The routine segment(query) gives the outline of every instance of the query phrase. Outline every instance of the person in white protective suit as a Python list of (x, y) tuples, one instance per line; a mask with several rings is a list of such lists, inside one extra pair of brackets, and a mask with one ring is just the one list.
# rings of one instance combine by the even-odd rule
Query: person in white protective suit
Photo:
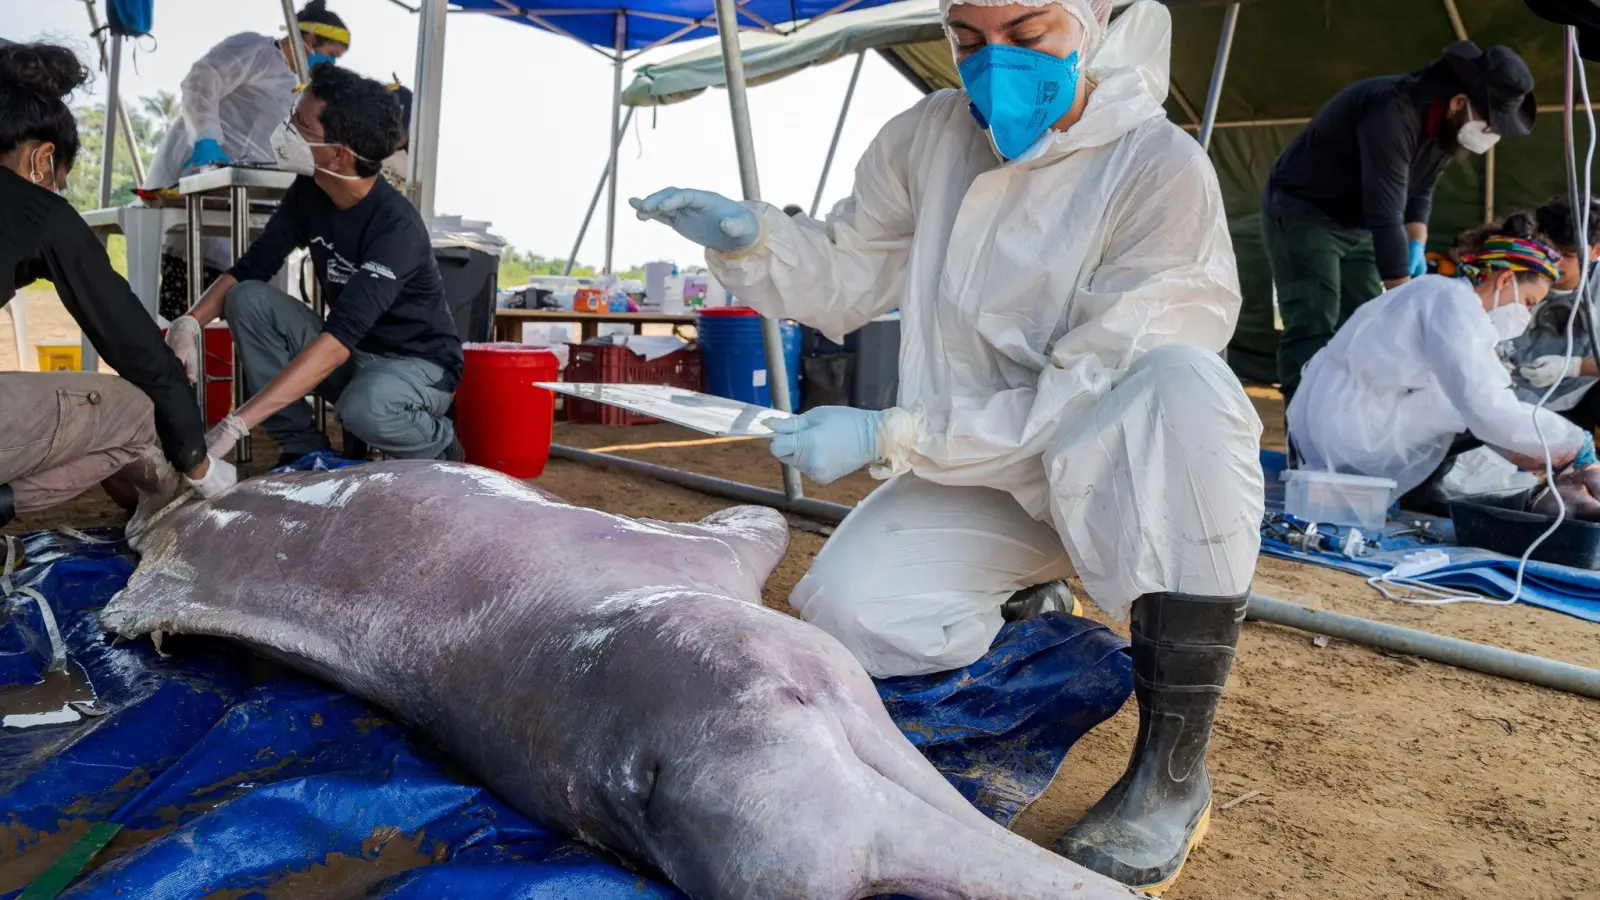
[[(291, 114), (300, 82), (294, 68), (290, 40), (303, 41), (309, 63), (333, 62), (347, 51), (351, 37), (342, 19), (327, 9), (324, 0), (312, 0), (298, 13), (299, 35), (278, 39), (249, 32), (233, 35), (213, 47), (193, 65), (181, 83), (180, 116), (171, 123), (151, 162), (142, 190), (155, 191), (175, 187), (181, 178), (205, 167), (232, 162), (270, 164), (275, 161), (270, 144), (271, 133)], [(186, 242), (181, 232), (174, 231), (163, 241), (161, 315), (168, 320), (178, 318), (191, 305), (187, 287)], [(204, 241), (205, 265), (208, 281), (220, 275), (231, 263), (231, 250), (225, 237)]]
[(1309, 363), (1288, 411), (1289, 434), (1304, 458), (1301, 467), (1394, 479), (1403, 495), (1445, 474), (1447, 458), (1485, 444), (1524, 470), (1544, 472), (1547, 445), (1554, 467), (1595, 463), (1593, 437), (1556, 413), (1519, 400), (1496, 346), (1523, 333), (1531, 319), (1530, 308), (1544, 299), (1557, 275), (1557, 252), (1534, 236), (1531, 220), (1519, 213), (1502, 224), (1468, 236), (1460, 254), (1459, 278), (1432, 274), (1415, 279), (1364, 304)]
[(908, 675), (964, 667), (985, 653), (1021, 591), (1077, 573), (1093, 601), (1118, 619), (1130, 615), (1141, 728), (1127, 774), (1056, 843), (1059, 853), (1125, 883), (1153, 890), (1171, 882), (1204, 829), (1211, 801), (1204, 759), (1214, 713), (1234, 654), (1258, 549), (1263, 500), (1258, 418), (1219, 353), (1232, 333), (1241, 300), (1216, 174), (1198, 142), (1165, 119), (1171, 29), (1168, 11), (1156, 2), (1136, 2), (1107, 30), (1110, 0), (980, 0), (952, 5), (944, 17), (966, 90), (935, 92), (885, 125), (857, 167), (854, 191), (821, 223), (759, 203), (740, 204), (709, 192), (668, 189), (633, 203), (641, 218), (661, 220), (707, 248), (708, 265), (729, 290), (770, 316), (795, 318), (836, 339), (898, 306), (902, 317), (899, 407), (880, 412), (825, 406), (791, 420), (772, 452), (815, 480), (827, 482), (865, 466), (890, 480), (855, 509), (820, 553), (790, 600), (803, 617), (842, 640), (874, 676)]

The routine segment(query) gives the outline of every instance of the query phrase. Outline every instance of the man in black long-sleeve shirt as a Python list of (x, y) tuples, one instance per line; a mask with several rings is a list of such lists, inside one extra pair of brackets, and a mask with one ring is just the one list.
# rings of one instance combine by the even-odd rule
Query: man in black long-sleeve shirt
[(200, 411), (177, 358), (163, 345), (157, 325), (112, 266), (102, 245), (70, 204), (59, 194), (79, 149), (75, 119), (62, 99), (88, 76), (70, 50), (46, 44), (0, 46), (0, 307), (10, 302), (20, 288), (42, 278), (52, 281), (62, 302), (100, 354), (121, 376), (87, 373), (0, 373), (0, 525), (15, 513), (54, 506), (103, 481), (119, 500), (163, 503), (183, 488), (180, 471), (207, 497), (232, 485), (235, 476), (231, 464), (207, 457)]
[[(447, 412), (463, 368), (463, 356), (427, 232), (417, 211), (379, 175), (380, 161), (392, 153), (400, 135), (400, 106), (381, 83), (320, 63), (289, 122), (273, 138), (281, 167), (301, 173), (256, 241), (230, 271), (210, 287), (198, 305), (169, 329), (169, 341), (180, 356), (193, 362), (200, 325), (225, 312), (235, 338), (251, 399), (211, 431), (208, 442), (216, 453), (262, 424), (286, 457), (298, 457), (322, 445), (303, 397), (313, 392), (333, 401), (343, 428), (366, 443), (398, 458), (459, 458), (460, 451)], [(308, 247), (331, 312), (324, 324), (306, 305), (266, 283), (296, 247)]]
[(1485, 153), (1501, 136), (1522, 137), (1532, 130), (1536, 106), (1531, 75), (1525, 63), (1510, 49), (1499, 45), (1484, 53), (1469, 42), (1458, 42), (1417, 74), (1366, 79), (1346, 88), (1328, 102), (1277, 159), (1263, 195), (1262, 229), (1284, 327), (1278, 348), (1279, 374), (1286, 401), (1298, 386), (1302, 368), (1357, 308), (1380, 292), (1426, 272), (1423, 254), (1434, 187), (1450, 161), (1466, 152)]

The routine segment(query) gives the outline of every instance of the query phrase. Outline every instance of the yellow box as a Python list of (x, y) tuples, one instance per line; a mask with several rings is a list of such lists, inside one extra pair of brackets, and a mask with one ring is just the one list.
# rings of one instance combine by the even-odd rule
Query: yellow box
[(42, 372), (63, 371), (80, 371), (82, 367), (82, 349), (80, 344), (64, 344), (44, 345), (36, 345), (38, 364), (38, 370)]

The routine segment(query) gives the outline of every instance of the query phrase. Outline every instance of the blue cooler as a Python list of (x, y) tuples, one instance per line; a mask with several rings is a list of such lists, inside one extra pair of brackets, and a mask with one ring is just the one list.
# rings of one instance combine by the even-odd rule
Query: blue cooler
[[(725, 307), (701, 310), (697, 322), (697, 341), (701, 351), (707, 393), (766, 407), (773, 406), (768, 378), (766, 355), (761, 334), (761, 318), (756, 311), (747, 307)], [(797, 325), (780, 321), (783, 349), (787, 365), (791, 400), (798, 407), (801, 341), (801, 331)]]

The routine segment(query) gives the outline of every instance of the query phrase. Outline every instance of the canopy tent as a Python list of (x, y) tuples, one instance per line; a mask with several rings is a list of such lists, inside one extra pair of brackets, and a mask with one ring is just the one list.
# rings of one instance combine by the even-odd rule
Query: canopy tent
[[(1437, 189), (1431, 231), (1431, 248), (1443, 249), (1457, 231), (1507, 211), (1530, 208), (1565, 190), (1563, 130), (1557, 114), (1564, 80), (1561, 30), (1533, 16), (1520, 0), (1342, 0), (1333, 6), (1322, 0), (1169, 3), (1175, 25), (1168, 116), (1190, 130), (1201, 130), (1215, 75), (1223, 74), (1212, 106), (1214, 121), (1209, 148), (1222, 187), (1243, 282), (1244, 306), (1228, 359), (1243, 378), (1276, 382), (1273, 292), (1259, 233), (1259, 199), (1274, 159), (1319, 107), (1344, 86), (1366, 77), (1414, 71), (1433, 59), (1447, 43), (1467, 37), (1484, 46), (1505, 43), (1523, 55), (1537, 79), (1542, 120), (1530, 138), (1504, 141), (1488, 154), (1451, 166)], [(769, 81), (854, 53), (876, 50), (923, 91), (959, 86), (959, 78), (932, 4), (914, 1), (847, 15), (790, 38), (746, 34), (744, 56), (753, 81)], [(640, 68), (623, 101), (640, 107), (678, 102), (722, 83), (714, 56), (698, 51)], [(1232, 21), (1230, 53), (1218, 64), (1229, 17)]]

